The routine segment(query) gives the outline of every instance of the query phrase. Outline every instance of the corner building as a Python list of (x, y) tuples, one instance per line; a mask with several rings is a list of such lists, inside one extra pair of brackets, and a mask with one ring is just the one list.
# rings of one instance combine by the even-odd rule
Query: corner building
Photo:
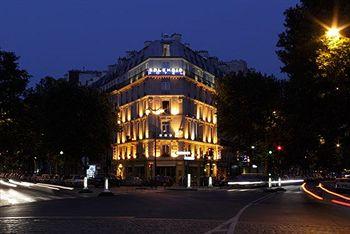
[[(161, 40), (146, 41), (143, 49), (139, 51), (129, 51), (127, 56), (119, 59), (117, 63), (110, 66), (107, 75), (96, 83), (102, 90), (110, 93), (113, 101), (118, 109), (118, 121), (122, 130), (116, 134), (116, 143), (113, 148), (113, 158), (117, 163), (117, 176), (124, 178), (128, 176), (137, 176), (141, 178), (151, 178), (154, 173), (154, 158), (156, 154), (156, 175), (170, 176), (178, 183), (186, 173), (191, 173), (194, 178), (211, 175), (215, 177), (218, 173), (217, 162), (220, 158), (221, 147), (218, 142), (217, 129), (217, 115), (213, 100), (215, 79), (220, 73), (219, 67), (226, 64), (220, 64), (217, 58), (208, 56), (207, 51), (193, 51), (188, 45), (181, 43), (181, 34), (174, 34), (170, 36), (163, 35)], [(184, 152), (190, 152), (193, 160), (184, 160)]]

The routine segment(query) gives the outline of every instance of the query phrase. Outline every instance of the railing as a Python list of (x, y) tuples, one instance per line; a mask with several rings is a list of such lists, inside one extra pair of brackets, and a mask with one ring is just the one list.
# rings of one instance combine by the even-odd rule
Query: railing
[[(146, 69), (135, 75), (124, 81), (114, 85), (107, 89), (105, 90), (108, 92), (109, 92), (120, 89), (130, 84), (147, 75), (148, 75), (148, 70)], [(185, 76), (200, 82), (210, 87), (214, 88), (214, 83), (205, 79), (202, 77), (188, 70), (184, 70), (185, 72)], [(152, 76), (174, 76), (172, 75), (149, 75)]]

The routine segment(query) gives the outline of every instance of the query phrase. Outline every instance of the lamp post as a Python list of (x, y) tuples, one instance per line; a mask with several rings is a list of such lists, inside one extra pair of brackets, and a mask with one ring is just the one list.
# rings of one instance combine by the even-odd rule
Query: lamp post
[[(158, 139), (157, 132), (157, 123), (155, 125), (154, 133), (155, 131), (154, 146), (154, 159), (153, 174), (153, 178), (155, 181), (156, 177), (157, 161), (157, 157), (156, 153), (157, 149), (157, 137)], [(165, 111), (165, 110), (161, 108), (157, 109), (153, 109), (149, 108), (146, 111), (146, 115), (152, 114), (158, 117), (157, 122), (161, 122), (160, 121), (160, 114), (164, 113)]]
[(37, 158), (36, 155), (33, 159), (34, 163), (34, 174), (38, 173), (37, 172), (37, 163), (36, 162)]
[[(61, 157), (63, 156), (64, 152), (61, 150), (59, 153)], [(56, 170), (56, 175), (57, 173), (57, 168)], [(61, 168), (61, 172), (62, 172), (62, 168), (60, 167)], [(64, 160), (63, 161), (64, 163)]]

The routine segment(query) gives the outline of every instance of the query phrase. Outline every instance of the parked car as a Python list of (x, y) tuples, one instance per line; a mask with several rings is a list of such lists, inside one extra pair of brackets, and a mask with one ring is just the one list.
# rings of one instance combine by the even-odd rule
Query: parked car
[(119, 180), (116, 176), (112, 175), (108, 175), (106, 176), (102, 174), (99, 174), (94, 177), (95, 178), (90, 178), (88, 182), (96, 187), (104, 187), (105, 183), (105, 179), (108, 178), (109, 187), (116, 186), (120, 186), (121, 184), (121, 180)]
[(155, 183), (155, 185), (160, 186), (172, 186), (174, 183), (174, 181), (172, 177), (168, 176), (156, 176)]
[(141, 179), (138, 177), (127, 177), (122, 181), (122, 185), (127, 186), (141, 186), (142, 184), (142, 179)]
[(114, 175), (109, 175), (108, 177), (110, 186), (115, 186), (119, 187), (121, 184), (121, 180), (119, 179)]
[(350, 190), (350, 178), (337, 178), (335, 181), (335, 188), (338, 189), (343, 189)]
[(48, 174), (43, 174), (37, 178), (38, 180), (38, 182), (45, 183), (49, 183), (50, 181), (50, 175)]
[(88, 183), (95, 186), (96, 188), (99, 187), (104, 187), (105, 176), (103, 175), (97, 175), (93, 178), (89, 178), (89, 182)]
[(53, 175), (50, 180), (50, 183), (53, 184), (62, 184), (61, 176), (57, 174), (55, 175)]
[(76, 187), (81, 187), (83, 185), (84, 177), (85, 176), (77, 175), (72, 175), (70, 178), (65, 180), (64, 182), (67, 186), (68, 185)]

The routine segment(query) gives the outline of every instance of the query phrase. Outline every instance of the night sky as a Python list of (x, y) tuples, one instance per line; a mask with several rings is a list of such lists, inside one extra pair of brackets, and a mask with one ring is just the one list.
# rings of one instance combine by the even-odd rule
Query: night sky
[(280, 63), (275, 53), (279, 33), (283, 30), (284, 10), (296, 4), (298, 0), (216, 0), (176, 0), (171, 1), (159, 0), (130, 0), (126, 1), (108, 0), (62, 0), (58, 1), (36, 0), (30, 1), (13, 0), (0, 2), (0, 49), (13, 51), (21, 57), (20, 61), (21, 67), (29, 71), (32, 76), (31, 85), (37, 82), (46, 75), (61, 77), (70, 69), (78, 69), (105, 70), (108, 65), (114, 63), (119, 56), (124, 56), (126, 50), (141, 49), (145, 40), (154, 40), (160, 38), (161, 33), (172, 33), (177, 32), (183, 34), (183, 41), (189, 43), (194, 50), (208, 50), (210, 54), (224, 60), (235, 59), (243, 59), (247, 61), (249, 66), (268, 74), (272, 73), (281, 78), (286, 76), (280, 73)]

